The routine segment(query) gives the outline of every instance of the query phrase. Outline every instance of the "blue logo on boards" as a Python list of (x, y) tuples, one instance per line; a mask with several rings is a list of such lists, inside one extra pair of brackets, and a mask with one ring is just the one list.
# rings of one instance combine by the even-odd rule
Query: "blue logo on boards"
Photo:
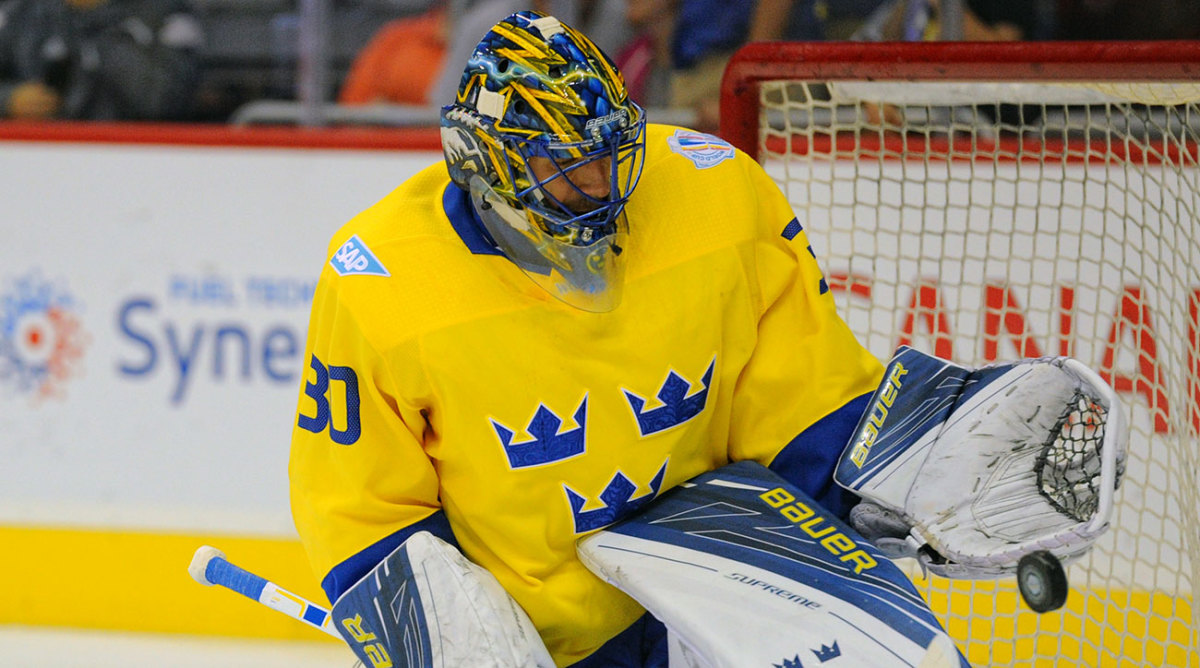
[(698, 169), (706, 169), (717, 165), (724, 161), (734, 157), (736, 151), (731, 144), (715, 136), (688, 130), (679, 129), (667, 140), (672, 151), (685, 157), (692, 161)]
[(365, 275), (390, 276), (389, 272), (373, 254), (357, 235), (354, 235), (342, 245), (330, 260), (330, 264), (339, 275)]
[(186, 405), (193, 388), (211, 384), (256, 385), (261, 382), (293, 392), (298, 377), (306, 372), (300, 361), (304, 348), (304, 327), (317, 281), (315, 276), (294, 277), (264, 274), (239, 275), (210, 272), (196, 273), (165, 273), (165, 291), (161, 298), (149, 296), (142, 291), (120, 298), (115, 308), (117, 338), (122, 348), (116, 360), (116, 373), (125, 380), (167, 381), (168, 401), (174, 405)]
[(690, 420), (704, 410), (715, 365), (715, 356), (700, 381), (703, 389), (688, 397), (688, 393), (693, 390), (693, 386), (672, 370), (655, 396), (663, 404), (650, 410), (643, 410), (647, 400), (627, 390), (623, 391), (636, 418), (641, 435), (645, 436), (672, 428)]
[(44, 280), (35, 271), (14, 280), (10, 287), (0, 292), (0, 386), (6, 385), (37, 399), (63, 398), (65, 382), (79, 374), (84, 351), (90, 341), (77, 314), (78, 305), (72, 295), (60, 286)]
[(559, 434), (563, 420), (545, 405), (540, 404), (525, 430), (533, 439), (519, 443), (513, 443), (514, 431), (491, 419), (491, 423), (503, 447), (511, 468), (515, 469), (535, 466), (564, 460), (583, 453), (585, 449), (586, 417), (588, 398), (586, 394), (572, 416), (577, 427)]

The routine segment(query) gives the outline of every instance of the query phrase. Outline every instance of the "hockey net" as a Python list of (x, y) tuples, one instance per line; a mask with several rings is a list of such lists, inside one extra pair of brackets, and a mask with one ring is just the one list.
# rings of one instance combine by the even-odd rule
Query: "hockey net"
[(897, 346), (905, 343), (965, 365), (1044, 355), (1071, 355), (1094, 369), (1120, 393), (1131, 424), (1129, 456), (1111, 527), (1088, 556), (1067, 569), (1073, 591), (1061, 610), (1038, 616), (1023, 605), (1012, 580), (968, 582), (912, 575), (973, 665), (1070, 666), (1199, 666), (1200, 614), (1193, 599), (1200, 576), (1200, 166), (1200, 43), (1062, 43), (752, 44), (732, 59), (722, 86), (721, 135), (762, 162), (787, 194), (821, 262), (844, 319), (875, 355), (886, 361)]

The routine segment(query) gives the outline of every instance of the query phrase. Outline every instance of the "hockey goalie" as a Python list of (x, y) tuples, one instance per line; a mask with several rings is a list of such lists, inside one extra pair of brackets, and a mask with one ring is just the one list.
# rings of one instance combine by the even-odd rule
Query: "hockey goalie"
[[(1067, 588), (1061, 565), (1082, 557), (1107, 527), (1124, 460), (1126, 429), (1113, 391), (1093, 372), (1070, 358), (1041, 358), (970, 369), (902, 347), (890, 363), (837, 467), (835, 481), (861, 498), (845, 523), (768, 469), (749, 461), (727, 465), (667, 491), (635, 515), (581, 540), (577, 551), (585, 567), (631, 596), (666, 626), (669, 667), (810, 667), (838, 658), (837, 666), (968, 666), (908, 578), (890, 559), (913, 558), (925, 569), (950, 578), (1018, 578), (1022, 596), (1039, 613), (1061, 605)], [(553, 666), (529, 618), (489, 574), (429, 534), (419, 532), (336, 602), (333, 613), (344, 636), (366, 665), (451, 666)]]
[(1068, 587), (1061, 566), (1083, 556), (1107, 527), (1125, 456), (1126, 429), (1115, 395), (1102, 378), (1070, 358), (1043, 358), (970, 369), (902, 347), (890, 362), (883, 379), (837, 467), (836, 482), (863, 498), (850, 512), (850, 528), (765, 469), (746, 462), (728, 465), (662, 497), (640, 516), (583, 540), (578, 553), (590, 569), (630, 593), (670, 629), (671, 666), (814, 666), (837, 654), (840, 666), (952, 666), (967, 665), (909, 581), (888, 559), (914, 558), (927, 570), (949, 578), (1017, 578), (1022, 597), (1038, 613), (1061, 607)]

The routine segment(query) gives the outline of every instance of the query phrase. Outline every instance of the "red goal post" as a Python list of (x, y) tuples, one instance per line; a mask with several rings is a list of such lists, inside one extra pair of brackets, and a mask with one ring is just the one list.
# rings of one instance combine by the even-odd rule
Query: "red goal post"
[(1200, 577), (1200, 179), (1200, 42), (934, 43), (762, 43), (745, 46), (731, 59), (722, 82), (720, 135), (762, 163), (788, 196), (821, 262), (842, 315), (873, 353), (886, 360), (897, 345), (908, 344), (967, 365), (1038, 355), (1071, 355), (1099, 372), (1120, 394), (1132, 424), (1129, 458), (1110, 529), (1089, 556), (1069, 567), (1072, 591), (1063, 610), (1038, 616), (1021, 605), (1013, 581), (953, 582), (913, 575), (973, 666), (1200, 666), (1200, 609), (1193, 603)]

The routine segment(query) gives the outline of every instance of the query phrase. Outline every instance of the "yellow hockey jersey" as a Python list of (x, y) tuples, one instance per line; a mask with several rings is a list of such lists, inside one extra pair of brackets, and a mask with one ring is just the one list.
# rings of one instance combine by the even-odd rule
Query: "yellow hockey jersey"
[(782, 193), (758, 164), (715, 137), (667, 126), (650, 125), (642, 180), (628, 204), (629, 237), (624, 298), (613, 312), (592, 313), (572, 308), (541, 290), (487, 240), (464, 193), (451, 184), (444, 165), (430, 166), (347, 224), (333, 238), (314, 298), (290, 466), (294, 520), (317, 575), (327, 580), (347, 560), (386, 557), (375, 547), (442, 512), (459, 547), (470, 559), (488, 569), (528, 613), (560, 666), (586, 657), (644, 613), (634, 601), (586, 571), (575, 555), (575, 542), (681, 482), (731, 461), (751, 459), (769, 466), (786, 446), (801, 467), (812, 448), (826, 479), (850, 432), (797, 444), (796, 437), (876, 387), (883, 369), (842, 322), (800, 225)]

